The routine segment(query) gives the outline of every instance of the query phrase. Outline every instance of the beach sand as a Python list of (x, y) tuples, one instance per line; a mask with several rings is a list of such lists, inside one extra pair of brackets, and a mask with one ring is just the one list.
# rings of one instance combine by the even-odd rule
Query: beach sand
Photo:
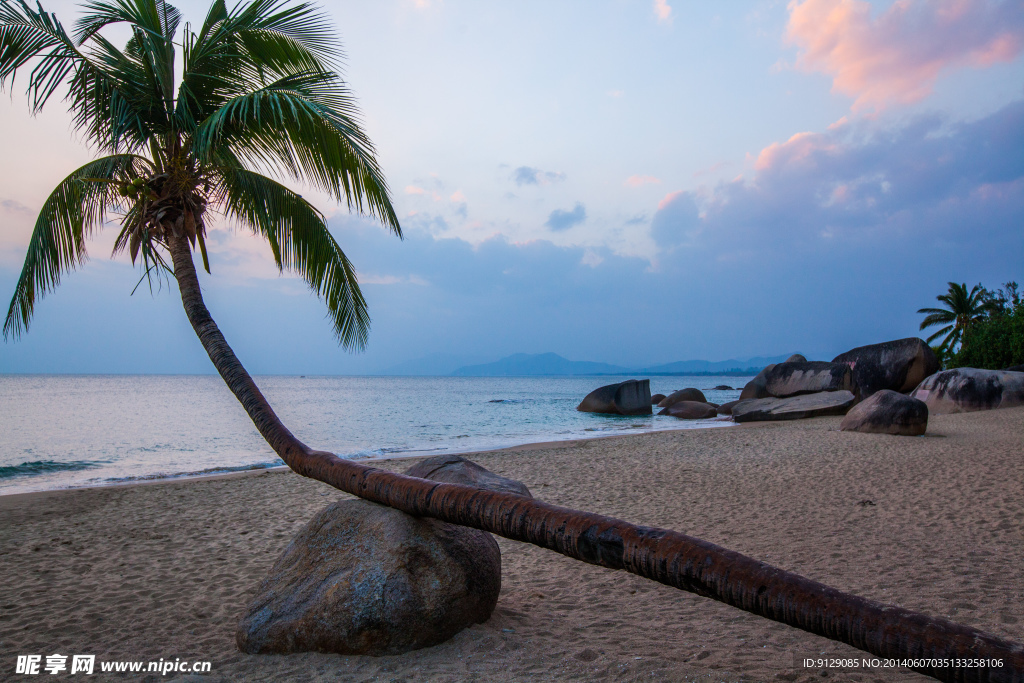
[[(344, 494), (284, 470), (261, 474), (1, 497), (0, 502), (0, 679), (13, 678), (16, 654), (96, 654), (98, 660), (208, 659), (213, 667), (207, 681), (549, 681), (819, 681), (824, 673), (797, 665), (804, 657), (862, 658), (865, 653), (627, 573), (587, 565), (535, 547), (499, 539), (503, 560), (502, 591), (493, 617), (438, 646), (398, 656), (378, 658), (328, 655), (248, 656), (234, 648), (235, 625), (254, 589), (297, 530), (318, 510)], [(523, 481), (545, 501), (691, 534), (852, 593), (952, 619), (1020, 642), (1024, 632), (1024, 407), (983, 413), (933, 416), (926, 436), (913, 438), (838, 432), (839, 418), (660, 433), (533, 446), (470, 456), (489, 470)], [(829, 671), (828, 679), (856, 681), (930, 680), (906, 670)], [(108, 680), (172, 680), (176, 675), (119, 674)], [(375, 465), (400, 471), (410, 463), (386, 460)], [(46, 674), (22, 680), (63, 680)]]

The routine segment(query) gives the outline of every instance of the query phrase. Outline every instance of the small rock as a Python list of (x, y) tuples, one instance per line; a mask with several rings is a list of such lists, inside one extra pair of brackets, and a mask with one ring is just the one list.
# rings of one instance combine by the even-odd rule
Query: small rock
[(659, 412), (658, 415), (667, 415), (683, 419), (707, 419), (717, 416), (717, 409), (705, 403), (692, 401), (681, 401), (675, 403)]
[(656, 405), (662, 400), (667, 397), (663, 394), (655, 394), (651, 396), (651, 404)]
[(719, 386), (715, 386), (712, 390), (719, 391), (723, 391), (727, 390), (730, 391), (734, 390), (733, 388), (727, 385), (717, 385)]
[(808, 359), (802, 354), (797, 353), (790, 356), (785, 362), (789, 363), (790, 362), (808, 362)]
[(732, 415), (732, 411), (734, 407), (740, 401), (736, 400), (720, 405), (717, 409), (717, 415)]
[(928, 414), (928, 406), (922, 401), (891, 390), (880, 390), (852, 408), (844, 418), (840, 426), (840, 431), (916, 436), (924, 434), (927, 428)]
[(706, 397), (699, 389), (693, 388), (687, 388), (673, 392), (658, 403), (658, 407), (666, 408), (680, 401), (688, 401), (706, 403)]

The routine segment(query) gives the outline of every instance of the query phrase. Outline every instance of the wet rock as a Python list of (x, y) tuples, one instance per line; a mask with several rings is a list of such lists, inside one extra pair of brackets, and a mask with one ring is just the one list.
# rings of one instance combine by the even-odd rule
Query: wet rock
[(788, 362), (777, 364), (766, 374), (765, 387), (770, 396), (782, 398), (804, 394), (833, 391), (856, 391), (851, 368), (843, 363), (818, 362)]
[(766, 388), (767, 374), (775, 367), (775, 363), (765, 367), (761, 372), (745, 385), (741, 392), (740, 400), (765, 398), (770, 396)]
[(674, 404), (681, 401), (686, 401), (706, 403), (706, 397), (699, 389), (693, 388), (687, 388), (673, 392), (657, 404), (664, 408), (669, 407)]
[(958, 368), (937, 373), (925, 378), (910, 396), (925, 402), (932, 414), (967, 412), (1019, 406), (1024, 404), (1024, 372), (962, 368)]
[(860, 393), (860, 398), (864, 399), (881, 390), (886, 389), (904, 393), (912, 391), (926, 378), (939, 371), (940, 363), (931, 348), (920, 338), (907, 338), (855, 348), (836, 357), (833, 363), (844, 363), (850, 366), (853, 372), (854, 381)]
[(643, 380), (630, 380), (617, 384), (603, 386), (588, 394), (578, 406), (577, 411), (585, 412), (630, 415), (653, 414), (652, 408), (649, 379)]
[(240, 651), (247, 653), (329, 652), (352, 655), (390, 655), (439, 644), (471, 624), (487, 621), (496, 604), (500, 587), (500, 552), (494, 538), (488, 533), (426, 518), (417, 518), (375, 503), (359, 499), (337, 501), (320, 512), (303, 528), (279, 558), (249, 604), (235, 634)]
[(411, 467), (405, 471), (407, 475), (435, 481), (472, 486), (483, 489), (510, 493), (533, 498), (527, 486), (521, 482), (495, 474), (471, 461), (457, 455), (442, 455), (419, 460)]
[(705, 419), (717, 416), (717, 409), (706, 403), (691, 401), (679, 401), (663, 409), (657, 415), (667, 415), (683, 419)]
[(723, 415), (730, 416), (734, 407), (740, 401), (736, 400), (720, 405), (717, 409), (717, 415)]
[(651, 400), (651, 405), (656, 405), (662, 400), (667, 397), (663, 394), (659, 394), (652, 395)]
[(742, 400), (732, 407), (732, 418), (737, 422), (770, 421), (798, 419), (831, 415), (844, 415), (855, 402), (855, 395), (849, 391), (841, 390), (799, 395), (786, 398), (769, 398)]
[(913, 436), (918, 436), (926, 433), (928, 417), (928, 406), (922, 401), (895, 391), (882, 389), (849, 410), (839, 427), (843, 431)]

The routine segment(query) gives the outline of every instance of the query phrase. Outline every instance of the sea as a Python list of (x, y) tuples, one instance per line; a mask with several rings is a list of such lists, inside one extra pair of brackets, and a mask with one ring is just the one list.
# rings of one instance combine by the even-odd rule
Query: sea
[[(96, 486), (283, 466), (218, 376), (130, 375), (0, 375), (0, 494)], [(473, 452), (526, 444), (665, 430), (723, 427), (733, 424), (723, 419), (688, 421), (666, 416), (616, 416), (577, 412), (576, 405), (592, 390), (630, 377), (431, 377), (261, 376), (254, 379), (285, 425), (310, 447), (331, 451), (342, 457), (363, 460)], [(739, 397), (739, 389), (714, 389), (718, 386), (742, 387), (751, 377), (719, 376), (650, 377), (652, 395), (692, 386), (702, 390), (710, 402), (723, 403)]]

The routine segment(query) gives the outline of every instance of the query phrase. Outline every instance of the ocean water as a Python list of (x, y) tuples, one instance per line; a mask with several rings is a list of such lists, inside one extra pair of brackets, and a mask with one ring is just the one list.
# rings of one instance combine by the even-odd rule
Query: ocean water
[[(219, 376), (106, 375), (0, 375), (0, 494), (99, 485), (140, 480), (280, 466), (282, 462), (264, 442)], [(721, 420), (687, 421), (665, 416), (621, 417), (576, 412), (575, 406), (593, 389), (628, 377), (321, 377), (267, 376), (254, 379), (292, 433), (311, 446), (356, 459), (472, 452), (523, 444), (660, 430), (729, 426)], [(739, 390), (714, 391), (714, 385), (743, 386), (750, 377), (651, 377), (652, 395), (690, 386), (702, 389), (710, 402), (722, 403), (738, 398)]]

